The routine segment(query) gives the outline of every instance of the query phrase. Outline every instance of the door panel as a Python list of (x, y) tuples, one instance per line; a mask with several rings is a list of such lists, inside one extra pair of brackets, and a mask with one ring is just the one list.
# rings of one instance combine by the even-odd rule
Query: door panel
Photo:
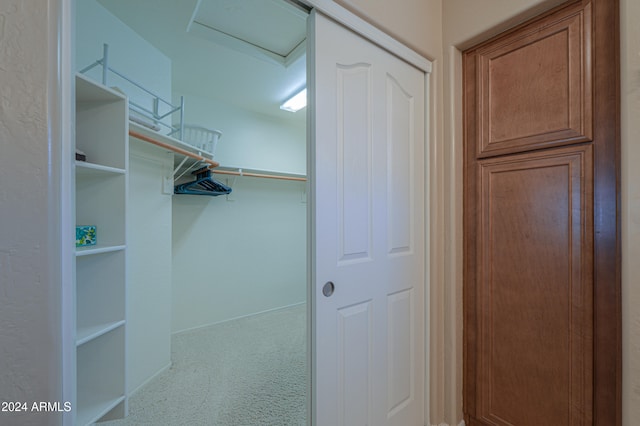
[(489, 424), (537, 425), (587, 424), (591, 422), (591, 388), (583, 385), (592, 381), (592, 273), (583, 266), (592, 264), (592, 149), (589, 145), (488, 159), (479, 162), (480, 214), (478, 218), (480, 264), (477, 288), (479, 307), (478, 326), (480, 343), (478, 352), (477, 389), (478, 401), (477, 416)]
[(371, 158), (372, 147), (371, 122), (372, 100), (370, 95), (371, 79), (371, 66), (366, 64), (357, 64), (350, 66), (338, 64), (336, 68), (337, 78), (337, 96), (335, 108), (337, 121), (338, 167), (337, 183), (338, 197), (338, 210), (343, 215), (339, 220), (339, 237), (341, 242), (339, 262), (358, 260), (371, 260), (372, 229), (371, 225), (372, 189), (373, 182)]
[(583, 8), (573, 8), (551, 21), (539, 24), (535, 29), (519, 32), (477, 50), (478, 65), (479, 133), (478, 154), (481, 157), (592, 140), (592, 114), (591, 73), (589, 64), (591, 48), (590, 28), (591, 18), (590, 6)]
[(387, 179), (388, 199), (387, 206), (389, 238), (389, 253), (397, 254), (402, 253), (410, 254), (413, 246), (412, 240), (414, 223), (413, 186), (414, 166), (413, 162), (415, 117), (415, 98), (403, 89), (402, 85), (392, 77), (387, 75), (386, 90), (387, 88), (386, 107), (387, 113), (388, 133), (386, 138), (387, 144)]
[[(312, 311), (314, 326), (312, 339), (314, 396), (312, 403), (314, 424), (320, 426), (394, 425), (409, 426), (424, 424), (424, 307), (425, 267), (424, 206), (425, 74), (314, 11), (311, 15), (308, 85), (314, 86), (310, 122), (311, 139), (309, 172), (313, 183), (311, 191), (312, 264)], [(334, 283), (335, 291), (329, 298), (322, 293), (323, 286), (330, 281)]]
[(339, 422), (336, 424), (345, 425), (367, 425), (372, 423), (372, 392), (370, 379), (373, 375), (371, 361), (373, 356), (372, 349), (372, 301), (367, 301), (359, 304), (338, 309), (338, 344), (337, 353), (339, 357), (337, 371), (339, 380), (337, 397)]
[(387, 411), (391, 417), (411, 403), (415, 393), (415, 379), (412, 373), (415, 369), (414, 347), (415, 341), (412, 337), (414, 333), (415, 323), (413, 288), (387, 296), (388, 324), (387, 334), (388, 338), (387, 348), (388, 358), (387, 372), (388, 386)]
[(617, 0), (586, 0), (570, 2), (466, 51), (463, 56), (465, 138), (464, 143), (464, 412), (467, 425), (621, 425), (620, 330), (619, 148)]

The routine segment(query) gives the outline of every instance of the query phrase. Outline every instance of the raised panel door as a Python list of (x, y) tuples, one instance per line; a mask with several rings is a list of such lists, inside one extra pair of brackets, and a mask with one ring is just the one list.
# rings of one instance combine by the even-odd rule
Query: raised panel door
[(592, 383), (593, 309), (592, 273), (585, 265), (592, 265), (593, 230), (592, 209), (592, 150), (589, 145), (486, 159), (478, 163), (478, 190), (480, 194), (478, 221), (478, 266), (476, 284), (478, 337), (476, 416), (488, 424), (537, 425), (591, 424), (592, 387), (584, 385)]
[(477, 50), (478, 129), (477, 154), (482, 157), (592, 140), (592, 83), (590, 62), (591, 58), (591, 7), (573, 7), (550, 19), (523, 29)]
[(463, 56), (464, 110), (464, 346), (463, 408), (467, 425), (621, 425), (621, 352), (619, 190), (618, 4), (616, 0), (571, 1), (466, 51)]

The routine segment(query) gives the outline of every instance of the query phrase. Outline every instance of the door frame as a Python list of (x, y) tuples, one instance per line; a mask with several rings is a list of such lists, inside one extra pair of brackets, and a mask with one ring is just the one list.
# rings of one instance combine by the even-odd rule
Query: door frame
[[(48, 0), (50, 28), (50, 53), (47, 62), (49, 68), (48, 79), (53, 90), (49, 102), (53, 113), (48, 125), (51, 137), (60, 148), (58, 164), (60, 175), (60, 195), (61, 199), (60, 224), (61, 235), (68, 235), (75, 226), (71, 221), (73, 214), (72, 160), (74, 100), (75, 50), (75, 10), (76, 0)], [(283, 0), (311, 9), (315, 9), (376, 45), (424, 72), (425, 82), (425, 181), (425, 293), (425, 382), (424, 396), (425, 420), (429, 421), (430, 381), (429, 367), (430, 325), (429, 316), (430, 296), (430, 234), (431, 220), (428, 206), (431, 196), (430, 150), (434, 133), (430, 125), (435, 112), (433, 95), (430, 89), (432, 62), (405, 45), (332, 0)], [(74, 253), (63, 238), (60, 242), (62, 293), (60, 297), (61, 305), (60, 310), (62, 335), (61, 364), (62, 401), (76, 401), (76, 392), (74, 328), (75, 297), (71, 289), (75, 274), (73, 266)], [(74, 417), (73, 412), (65, 412), (62, 417), (63, 425), (72, 425)], [(308, 308), (308, 348), (312, 338), (313, 327), (310, 312)], [(307, 289), (307, 301), (311, 301), (314, 293), (311, 288), (310, 271), (308, 272)], [(311, 400), (313, 385), (309, 382), (307, 412), (312, 413)], [(308, 368), (312, 368), (313, 354), (308, 350)], [(311, 271), (314, 266), (311, 262), (306, 268)], [(308, 425), (312, 416), (308, 416)]]

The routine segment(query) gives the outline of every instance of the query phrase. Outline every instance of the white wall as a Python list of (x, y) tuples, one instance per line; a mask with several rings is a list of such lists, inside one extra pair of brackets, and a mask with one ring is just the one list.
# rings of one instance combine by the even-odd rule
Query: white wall
[(128, 391), (133, 392), (155, 375), (171, 364), (171, 291), (172, 256), (171, 249), (172, 241), (172, 194), (162, 194), (163, 176), (171, 173), (173, 165), (173, 155), (150, 144), (130, 138), (128, 221), (127, 243), (128, 247), (127, 335), (128, 369)]
[[(61, 170), (63, 163), (61, 158), (62, 146), (60, 135), (55, 132), (61, 125), (47, 120), (60, 120), (57, 86), (56, 58), (48, 53), (55, 51), (57, 3), (38, 0), (2, 0), (0, 4), (0, 218), (0, 346), (0, 401), (61, 401), (63, 397), (61, 360), (62, 344), (61, 313), (62, 287), (60, 251), (63, 245), (71, 247), (71, 235), (61, 239)], [(62, 413), (15, 413), (0, 412), (0, 423), (4, 425), (56, 425), (61, 423)]]
[(306, 298), (306, 206), (305, 183), (245, 177), (238, 177), (233, 185), (232, 201), (227, 201), (226, 196), (211, 197), (188, 195), (174, 195), (173, 206), (173, 331), (177, 332), (267, 310), (304, 302)]
[[(306, 206), (305, 183), (242, 177), (235, 179), (232, 195), (215, 197), (183, 195), (174, 195), (173, 203), (173, 331), (176, 332), (306, 301)], [(236, 107), (227, 103), (180, 91), (180, 81), (174, 81), (175, 92), (185, 96), (185, 122), (220, 130), (223, 134), (218, 144), (215, 159), (225, 166), (303, 174), (306, 170), (306, 129), (304, 120), (285, 120)], [(227, 178), (213, 175), (224, 183)], [(305, 114), (304, 109), (296, 114)]]
[[(130, 174), (127, 210), (128, 215), (127, 232), (128, 246), (127, 269), (127, 354), (128, 358), (127, 391), (133, 391), (170, 364), (171, 264), (171, 195), (162, 194), (162, 177), (173, 164), (173, 156), (147, 143), (131, 140), (130, 145)], [(76, 1), (76, 68), (81, 69), (102, 56), (102, 43), (109, 43), (109, 59), (111, 66), (171, 102), (171, 61), (164, 55), (94, 0)], [(132, 89), (116, 77), (110, 78), (107, 85), (119, 87), (141, 103), (149, 98)], [(101, 66), (87, 74), (101, 82)]]
[[(102, 58), (104, 42), (109, 45), (109, 66), (170, 102), (171, 102), (171, 63), (170, 59), (128, 27), (95, 0), (77, 0), (76, 5), (76, 69), (80, 70)], [(148, 107), (152, 107), (151, 97), (115, 75), (110, 75), (106, 85), (119, 87), (134, 101)], [(98, 66), (86, 74), (100, 83), (102, 80), (102, 67)]]
[[(185, 91), (181, 87), (179, 81), (173, 81), (174, 97), (182, 94), (185, 98), (185, 123), (197, 125), (219, 130), (223, 133), (216, 150), (216, 159), (223, 166), (233, 166), (302, 174), (306, 174), (306, 129), (304, 120), (285, 120), (251, 111)], [(302, 110), (294, 114), (305, 116), (307, 110)]]

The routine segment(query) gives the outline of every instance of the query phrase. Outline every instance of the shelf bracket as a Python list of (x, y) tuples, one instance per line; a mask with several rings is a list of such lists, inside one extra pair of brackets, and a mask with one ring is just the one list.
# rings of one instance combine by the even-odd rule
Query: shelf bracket
[[(226, 185), (233, 189), (234, 186), (237, 178), (237, 176), (234, 176), (231, 180), (228, 178), (225, 179)], [(230, 192), (232, 193), (226, 194), (226, 201), (229, 202), (236, 201), (235, 198), (235, 193), (234, 191)]]

